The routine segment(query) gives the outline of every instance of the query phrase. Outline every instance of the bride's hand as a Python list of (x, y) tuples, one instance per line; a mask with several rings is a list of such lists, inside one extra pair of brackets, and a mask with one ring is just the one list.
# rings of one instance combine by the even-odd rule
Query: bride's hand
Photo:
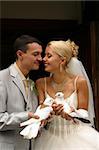
[(46, 125), (49, 121), (50, 123), (52, 119), (54, 114), (56, 113), (53, 111), (49, 114), (49, 115), (47, 119), (43, 119), (41, 122), (41, 127), (47, 126)]
[(53, 103), (52, 107), (54, 112), (55, 112), (55, 115), (61, 115), (62, 111), (63, 113), (63, 109), (64, 109), (62, 104), (59, 104)]
[(43, 127), (47, 124), (48, 120), (46, 119), (42, 120), (41, 121), (41, 125), (39, 126)]
[(61, 114), (61, 117), (67, 119), (65, 120), (69, 120), (73, 122), (73, 123), (77, 123), (78, 125), (78, 121), (76, 120), (68, 114), (67, 113), (63, 111)]

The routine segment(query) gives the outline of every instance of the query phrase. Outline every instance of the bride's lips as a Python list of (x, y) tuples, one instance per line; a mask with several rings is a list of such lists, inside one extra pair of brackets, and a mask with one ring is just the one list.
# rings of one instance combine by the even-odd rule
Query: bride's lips
[(45, 68), (47, 66), (49, 65), (46, 63), (44, 63)]

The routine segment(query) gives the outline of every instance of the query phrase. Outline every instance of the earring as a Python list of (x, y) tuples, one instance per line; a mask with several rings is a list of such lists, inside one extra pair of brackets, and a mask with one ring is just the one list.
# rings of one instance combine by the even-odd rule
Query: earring
[(60, 64), (60, 72), (62, 72), (63, 68), (62, 69), (62, 64)]
[(53, 73), (50, 73), (50, 77), (54, 76), (53, 75)]

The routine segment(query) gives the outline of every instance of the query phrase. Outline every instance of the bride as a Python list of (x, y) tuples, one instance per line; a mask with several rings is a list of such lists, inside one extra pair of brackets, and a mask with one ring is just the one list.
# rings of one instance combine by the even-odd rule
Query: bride
[[(64, 95), (64, 101), (67, 102), (71, 109), (71, 112), (75, 112), (76, 109), (79, 115), (80, 110), (84, 110), (80, 114), (81, 117), (74, 117), (74, 118), (65, 112), (64, 113), (63, 105), (54, 103), (53, 105), (54, 115), (52, 115), (46, 127), (42, 129), (41, 133), (36, 139), (34, 145), (34, 150), (85, 150), (83, 149), (90, 150), (99, 150), (99, 133), (92, 126), (93, 124), (94, 112), (92, 104), (93, 100), (89, 100), (91, 91), (87, 75), (85, 78), (81, 75), (79, 75), (79, 71), (76, 73), (77, 70), (81, 69), (83, 70), (84, 74), (85, 74), (84, 68), (82, 69), (82, 64), (80, 63), (76, 57), (78, 52), (78, 48), (77, 45), (69, 40), (65, 41), (53, 41), (49, 42), (46, 48), (44, 60), (45, 68), (45, 70), (51, 73), (50, 77), (42, 78), (37, 80), (36, 83), (39, 95), (39, 104), (42, 104), (47, 97), (54, 99), (57, 92), (62, 92)], [(83, 117), (83, 112), (88, 112), (89, 116), (86, 121)], [(78, 67), (77, 63), (79, 64), (79, 69)], [(90, 124), (89, 122), (90, 119)]]

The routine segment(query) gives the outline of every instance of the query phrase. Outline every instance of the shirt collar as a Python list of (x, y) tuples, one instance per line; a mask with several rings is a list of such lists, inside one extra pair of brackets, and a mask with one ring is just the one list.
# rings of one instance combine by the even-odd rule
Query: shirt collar
[(15, 61), (14, 65), (18, 72), (22, 80), (29, 80), (29, 77), (26, 78), (21, 71)]

